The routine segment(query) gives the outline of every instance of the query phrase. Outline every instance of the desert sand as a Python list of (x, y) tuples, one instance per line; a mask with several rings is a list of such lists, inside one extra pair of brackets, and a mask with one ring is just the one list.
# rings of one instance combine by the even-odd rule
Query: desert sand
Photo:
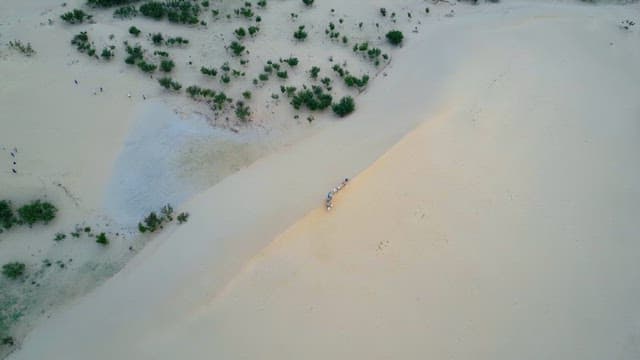
[[(475, 6), (429, 3), (433, 13), (394, 55), (392, 62), (358, 99), (359, 109), (344, 121), (326, 124), (279, 146), (269, 145), (269, 153), (209, 185), (201, 184), (188, 194), (175, 193), (191, 216), (187, 224), (166, 229), (146, 245), (121, 271), (95, 289), (37, 323), (9, 359), (201, 359), (447, 358), (452, 359), (637, 359), (640, 355), (640, 316), (635, 306), (640, 293), (637, 263), (640, 203), (638, 144), (640, 31), (620, 28), (620, 21), (639, 18), (639, 5), (594, 5), (571, 2), (505, 2)], [(325, 193), (347, 176), (352, 180), (335, 198), (331, 212), (323, 208)], [(125, 128), (109, 161), (118, 173), (117, 155), (138, 132)], [(135, 184), (108, 184), (102, 174), (102, 189), (136, 189)], [(113, 208), (130, 208), (116, 202)]]

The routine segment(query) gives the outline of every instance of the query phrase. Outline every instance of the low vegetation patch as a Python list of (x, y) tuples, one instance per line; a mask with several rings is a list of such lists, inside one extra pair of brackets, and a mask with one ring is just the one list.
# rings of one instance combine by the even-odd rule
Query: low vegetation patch
[(178, 92), (182, 87), (182, 85), (176, 81), (175, 81), (169, 77), (164, 77), (158, 80), (161, 86), (162, 86), (166, 89)]
[(91, 20), (92, 16), (79, 9), (75, 9), (73, 10), (63, 14), (60, 16), (62, 20), (70, 24), (78, 24), (82, 23), (86, 20)]
[(89, 37), (86, 31), (83, 31), (73, 37), (71, 41), (71, 45), (75, 45), (77, 50), (82, 53), (86, 53), (89, 56), (95, 56), (96, 52), (96, 49), (93, 44), (89, 41)]
[(4, 264), (2, 267), (2, 274), (8, 278), (14, 280), (19, 278), (23, 276), (25, 272), (27, 266), (23, 263), (17, 262), (12, 262), (10, 263)]
[(393, 31), (389, 31), (386, 35), (387, 40), (393, 45), (399, 45), (402, 43), (404, 36), (402, 32), (397, 30), (391, 30)]
[(297, 110), (302, 109), (300, 108), (305, 107), (312, 111), (323, 110), (330, 106), (332, 101), (332, 96), (329, 94), (324, 92), (322, 88), (318, 86), (312, 86), (310, 89), (303, 85), (303, 89), (297, 91), (293, 96), (291, 101), (291, 105)]
[(352, 97), (347, 96), (342, 98), (339, 102), (332, 105), (332, 109), (334, 113), (340, 117), (344, 117), (352, 113), (355, 109), (355, 103)]
[(187, 0), (172, 0), (163, 2), (155, 1), (150, 1), (141, 5), (138, 10), (143, 16), (152, 18), (156, 20), (161, 20), (166, 17), (170, 22), (184, 24), (198, 24), (199, 22), (198, 16), (200, 12), (200, 8), (197, 3)]
[(9, 46), (10, 48), (18, 51), (24, 55), (28, 57), (33, 56), (36, 52), (32, 47), (30, 43), (24, 44), (19, 40), (9, 41)]

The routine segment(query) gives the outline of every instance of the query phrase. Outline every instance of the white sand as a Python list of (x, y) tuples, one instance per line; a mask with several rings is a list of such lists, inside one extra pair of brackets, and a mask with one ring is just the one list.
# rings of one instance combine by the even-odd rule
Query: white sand
[[(360, 99), (362, 105), (352, 117), (229, 176), (184, 206), (193, 215), (188, 224), (165, 232), (111, 280), (64, 311), (39, 324), (11, 359), (211, 358), (222, 359), (354, 358), (551, 359), (637, 359), (640, 355), (640, 323), (635, 302), (639, 295), (637, 263), (640, 166), (636, 162), (640, 134), (637, 130), (640, 46), (638, 30), (623, 31), (616, 25), (624, 18), (640, 15), (638, 7), (593, 6), (517, 2), (492, 8), (474, 7), (468, 16), (436, 17), (398, 53), (387, 77), (378, 79)], [(327, 213), (321, 208), (324, 193), (342, 178), (360, 173), (336, 198), (334, 211)], [(418, 123), (423, 123), (368, 168), (375, 159)]]

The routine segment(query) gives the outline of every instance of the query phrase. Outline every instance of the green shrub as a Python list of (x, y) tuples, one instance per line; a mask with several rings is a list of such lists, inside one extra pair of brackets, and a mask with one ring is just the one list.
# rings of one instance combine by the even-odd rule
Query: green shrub
[(154, 45), (158, 46), (162, 44), (164, 40), (164, 39), (161, 33), (156, 33), (151, 35), (151, 39)]
[(137, 63), (138, 61), (142, 61), (143, 59), (143, 49), (138, 45), (134, 46), (136, 47), (132, 47), (125, 42), (125, 51), (126, 51), (128, 55), (125, 59), (125, 63), (130, 64), (132, 65)]
[(200, 8), (197, 3), (187, 0), (173, 0), (162, 2), (154, 1), (150, 1), (140, 6), (139, 10), (142, 15), (158, 20), (162, 19), (166, 16), (170, 22), (186, 24), (197, 24), (200, 22), (198, 18)]
[(96, 236), (96, 243), (103, 245), (108, 245), (109, 243), (109, 241), (105, 233), (103, 232)]
[(291, 105), (297, 110), (301, 109), (304, 106), (313, 111), (319, 110), (323, 110), (330, 106), (332, 101), (332, 96), (324, 92), (322, 88), (318, 86), (312, 86), (312, 90), (305, 87), (297, 92), (296, 92), (291, 101)]
[(114, 57), (115, 54), (113, 49), (106, 47), (102, 49), (101, 56), (101, 57), (106, 60), (109, 60)]
[(305, 27), (306, 26), (303, 25), (299, 26), (297, 31), (295, 31), (293, 35), (296, 40), (302, 41), (306, 39), (307, 37), (307, 33), (308, 32), (304, 31)]
[(137, 2), (141, 0), (87, 0), (87, 3), (92, 6), (104, 7), (108, 7), (119, 6)]
[(260, 30), (259, 27), (254, 26), (250, 26), (249, 28), (248, 26), (248, 31), (250, 35), (250, 36), (254, 36)]
[(185, 45), (189, 43), (189, 40), (178, 36), (179, 37), (171, 37), (166, 40), (166, 44), (169, 46), (173, 46), (175, 45), (179, 46), (181, 45)]
[(6, 200), (0, 200), (0, 226), (5, 229), (10, 229), (18, 220), (14, 214), (13, 210), (11, 206), (11, 202)]
[(363, 75), (362, 78), (358, 78), (352, 75), (349, 74), (344, 77), (345, 84), (349, 87), (354, 87), (354, 86), (360, 89), (364, 88), (367, 84), (369, 79), (369, 75)]
[(150, 73), (154, 72), (157, 68), (157, 65), (156, 65), (152, 63), (148, 63), (143, 60), (137, 63), (138, 66), (143, 72)]
[(18, 214), (22, 222), (30, 226), (31, 226), (37, 222), (42, 222), (46, 224), (55, 218), (55, 216), (57, 209), (55, 206), (48, 202), (44, 202), (39, 200), (36, 200), (28, 204), (24, 205), (18, 209)]
[(66, 238), (66, 235), (64, 233), (60, 233), (60, 232), (55, 234), (54, 241), (60, 241)]
[(246, 31), (243, 27), (237, 28), (239, 29), (234, 30), (234, 33), (238, 39), (241, 39), (245, 37), (246, 35)]
[(303, 3), (307, 6), (311, 6), (314, 2), (314, 0), (302, 0)]
[(165, 57), (169, 57), (169, 53), (168, 53), (164, 51), (155, 50), (153, 54), (158, 56)]
[(7, 336), (2, 338), (1, 343), (3, 345), (9, 346), (13, 346), (15, 345), (15, 341), (13, 337), (9, 336)]
[(263, 8), (266, 7), (267, 3), (267, 1), (265, 0), (261, 0), (257, 2), (257, 4), (258, 6)]
[(279, 71), (276, 73), (278, 77), (282, 79), (286, 79), (288, 78), (288, 74), (286, 70), (282, 70), (284, 71)]
[(227, 74), (223, 74), (220, 79), (222, 83), (226, 84), (230, 83), (230, 78)]
[(175, 67), (175, 63), (171, 60), (162, 60), (160, 64), (160, 69), (164, 72), (171, 72), (174, 67)]
[(236, 41), (233, 41), (229, 47), (232, 51), (233, 55), (238, 56), (239, 56), (242, 54), (245, 49), (245, 47)]
[(342, 98), (339, 102), (332, 105), (332, 109), (335, 114), (341, 117), (347, 116), (355, 110), (355, 104), (353, 98), (349, 96), (347, 96)]
[(290, 66), (293, 67), (295, 67), (299, 62), (298, 58), (294, 57), (290, 57), (290, 58), (283, 60), (286, 63)]
[(259, 80), (264, 82), (269, 80), (269, 75), (267, 73), (263, 73), (259, 75)]
[(71, 44), (76, 46), (77, 50), (82, 53), (85, 53), (90, 56), (95, 56), (96, 50), (90, 42), (88, 37), (87, 32), (81, 32), (75, 35), (72, 39)]
[(132, 25), (129, 29), (129, 33), (134, 36), (137, 37), (141, 32), (137, 27), (133, 26)]
[(75, 9), (71, 11), (66, 13), (65, 13), (60, 16), (62, 20), (63, 20), (68, 23), (72, 24), (76, 24), (83, 23), (86, 18), (88, 20), (92, 18), (92, 16), (79, 9)]
[(214, 108), (218, 110), (223, 110), (225, 106), (226, 103), (231, 101), (231, 99), (227, 97), (225, 93), (223, 92), (218, 92), (220, 93), (216, 93), (213, 97)]
[(243, 101), (238, 101), (237, 100), (236, 105), (235, 113), (238, 118), (243, 121), (247, 121), (251, 114), (249, 106), (245, 105)]
[(166, 14), (166, 10), (162, 3), (153, 1), (140, 5), (139, 10), (144, 16), (153, 18), (159, 20), (163, 18)]
[(211, 68), (201, 67), (200, 72), (205, 75), (214, 77), (217, 75), (217, 71), (215, 68)]
[(115, 10), (113, 15), (115, 18), (126, 19), (131, 18), (137, 16), (138, 12), (136, 8), (131, 5), (127, 5), (129, 6), (124, 6), (119, 8)]
[(251, 92), (247, 90), (242, 93), (243, 98), (247, 100), (250, 100), (252, 96), (252, 93)]
[(19, 40), (9, 41), (9, 47), (13, 49), (17, 50), (27, 57), (29, 57), (35, 54), (35, 50), (32, 47), (30, 43), (28, 43), (25, 45)]
[(386, 35), (387, 40), (393, 45), (398, 45), (402, 43), (403, 39), (403, 33), (397, 30), (391, 30), (393, 31), (389, 31)]
[(155, 212), (151, 212), (143, 221), (138, 224), (139, 231), (142, 233), (149, 232), (154, 232), (162, 227), (163, 218), (159, 217)]
[(313, 66), (310, 71), (310, 77), (313, 79), (317, 79), (320, 71), (321, 69), (319, 67), (315, 66)]
[(175, 91), (179, 91), (181, 89), (182, 85), (176, 81), (175, 81), (169, 77), (163, 77), (158, 80), (161, 86), (162, 86), (166, 89)]
[(13, 262), (12, 263), (8, 263), (3, 265), (2, 270), (3, 275), (10, 279), (16, 279), (24, 275), (26, 267), (25, 263)]

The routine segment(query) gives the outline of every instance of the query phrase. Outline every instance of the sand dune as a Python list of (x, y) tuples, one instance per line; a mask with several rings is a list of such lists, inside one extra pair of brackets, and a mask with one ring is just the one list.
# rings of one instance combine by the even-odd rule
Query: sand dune
[[(397, 55), (387, 74), (360, 97), (364, 106), (347, 121), (323, 129), (313, 136), (262, 159), (216, 184), (184, 205), (193, 215), (188, 225), (165, 232), (111, 280), (73, 305), (38, 325), (11, 359), (101, 359), (124, 358), (153, 359), (270, 359), (439, 358), (462, 359), (637, 359), (640, 355), (640, 320), (635, 303), (640, 293), (637, 264), (640, 166), (636, 160), (639, 142), (637, 95), (640, 91), (637, 64), (640, 59), (639, 33), (618, 28), (621, 18), (640, 15), (638, 6), (589, 6), (566, 3), (515, 2), (494, 8), (478, 8), (467, 16), (443, 17), (425, 26)], [(322, 209), (323, 194), (346, 175), (354, 179), (336, 198), (332, 212)]]

